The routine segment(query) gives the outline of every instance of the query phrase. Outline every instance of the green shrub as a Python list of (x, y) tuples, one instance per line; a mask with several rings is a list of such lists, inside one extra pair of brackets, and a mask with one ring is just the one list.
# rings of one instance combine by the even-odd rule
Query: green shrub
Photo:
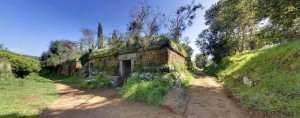
[(122, 96), (124, 98), (128, 100), (135, 101), (143, 102), (147, 103), (151, 105), (161, 105), (163, 102), (163, 96), (165, 96), (169, 90), (170, 88), (169, 84), (166, 82), (159, 80), (143, 80), (136, 78), (129, 78), (123, 86), (120, 93)]

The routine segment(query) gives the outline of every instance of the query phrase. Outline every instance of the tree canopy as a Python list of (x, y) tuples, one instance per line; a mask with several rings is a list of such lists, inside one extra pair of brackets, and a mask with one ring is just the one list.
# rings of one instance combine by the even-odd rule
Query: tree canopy
[(240, 52), (244, 50), (260, 48), (265, 45), (272, 44), (294, 40), (300, 37), (300, 21), (299, 23), (300, 15), (300, 1), (296, 0), (276, 0), (272, 1), (264, 0), (222, 0), (212, 6), (206, 11), (205, 18), (206, 22), (204, 23), (210, 27), (200, 33), (198, 38), (196, 44), (205, 55), (211, 54), (214, 55), (214, 61), (219, 62), (221, 58), (227, 55), (231, 55)]

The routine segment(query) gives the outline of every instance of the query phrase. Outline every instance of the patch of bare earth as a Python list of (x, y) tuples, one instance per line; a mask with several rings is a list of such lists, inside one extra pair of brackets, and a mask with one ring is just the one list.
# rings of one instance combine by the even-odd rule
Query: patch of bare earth
[(40, 94), (32, 94), (32, 95), (25, 97), (19, 100), (23, 103), (32, 102), (39, 99), (41, 96)]
[(119, 90), (115, 89), (76, 89), (72, 86), (60, 83), (56, 83), (60, 96), (49, 108), (48, 110), (41, 114), (40, 118), (130, 118), (157, 118), (161, 117), (165, 118), (182, 117), (172, 113), (165, 109), (161, 107), (151, 106), (141, 103), (132, 102), (123, 100), (119, 95)]
[(190, 99), (187, 108), (185, 112), (184, 117), (193, 118), (200, 118), (198, 117), (205, 118), (261, 118), (265, 117), (264, 115), (260, 114), (250, 111), (248, 111), (240, 107), (235, 101), (228, 97), (226, 92), (223, 88), (222, 84), (218, 83), (216, 78), (209, 76), (199, 76), (197, 79), (193, 80), (192, 85), (189, 89), (189, 93)]
[(262, 117), (255, 114), (252, 114), (244, 110), (240, 107), (232, 100), (228, 98), (223, 89), (222, 85), (216, 82), (214, 78), (210, 77), (202, 76), (194, 80), (191, 87), (188, 91), (189, 96), (189, 100), (183, 114), (176, 114), (164, 107), (151, 106), (141, 103), (132, 102), (123, 100), (119, 95), (119, 90), (115, 89), (77, 89), (70, 85), (60, 83), (56, 83), (57, 88), (59, 92), (60, 96), (49, 108), (48, 110), (41, 114), (40, 118), (175, 118), (180, 118), (184, 117), (193, 118), (239, 118)]

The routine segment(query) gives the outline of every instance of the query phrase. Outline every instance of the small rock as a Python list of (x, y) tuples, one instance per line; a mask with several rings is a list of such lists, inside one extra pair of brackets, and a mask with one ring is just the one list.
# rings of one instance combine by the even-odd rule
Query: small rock
[(238, 74), (234, 74), (233, 77), (235, 79), (237, 79), (241, 76)]
[(252, 86), (252, 82), (249, 78), (245, 76), (244, 78), (243, 76), (243, 80), (244, 84), (245, 84), (251, 87)]

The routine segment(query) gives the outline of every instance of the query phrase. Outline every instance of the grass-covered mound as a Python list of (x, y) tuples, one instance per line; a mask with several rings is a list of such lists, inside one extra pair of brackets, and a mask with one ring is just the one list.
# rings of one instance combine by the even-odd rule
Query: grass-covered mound
[[(250, 51), (246, 52), (233, 56), (224, 58), (218, 68), (214, 69), (212, 65), (208, 68), (207, 72), (218, 76), (221, 80), (225, 82), (226, 87), (247, 107), (253, 108), (269, 113), (275, 113), (280, 115), (289, 116), (300, 117), (300, 49), (300, 41), (295, 41), (272, 48), (254, 51)], [(257, 83), (251, 87), (243, 84), (243, 77), (247, 77), (251, 80)]]
[(30, 117), (37, 117), (42, 111), (46, 109), (48, 105), (54, 101), (57, 97), (57, 93), (55, 85), (49, 80), (42, 77), (40, 77), (35, 74), (30, 74), (22, 79), (18, 78), (10, 77), (6, 76), (6, 78), (2, 78), (0, 81), (0, 109), (1, 107), (0, 113), (0, 117), (3, 118)]

